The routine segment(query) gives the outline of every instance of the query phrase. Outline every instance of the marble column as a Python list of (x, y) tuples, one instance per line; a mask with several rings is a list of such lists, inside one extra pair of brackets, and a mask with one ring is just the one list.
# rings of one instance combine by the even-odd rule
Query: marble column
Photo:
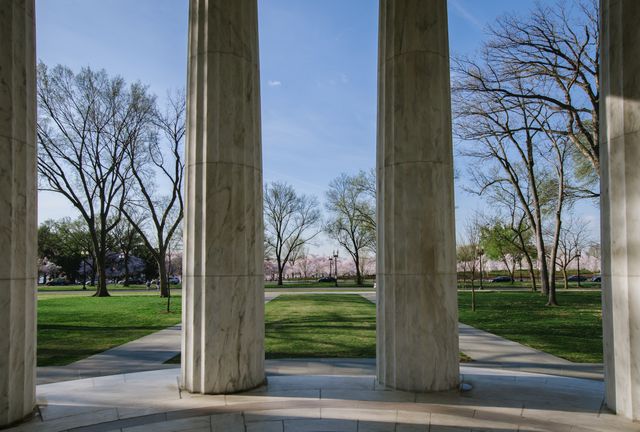
[(182, 385), (187, 391), (210, 394), (229, 393), (253, 388), (264, 382), (264, 309), (263, 264), (262, 174), (258, 43), (257, 0), (190, 0), (185, 206), (183, 308)]
[(35, 35), (34, 0), (14, 0), (0, 2), (0, 243), (3, 253), (0, 263), (0, 428), (21, 420), (33, 411), (35, 404), (36, 330), (37, 220), (37, 179), (36, 160)]
[(446, 0), (380, 0), (377, 173), (378, 177), (377, 373), (379, 382), (395, 389), (421, 392), (447, 390), (457, 387), (459, 380), (454, 203), (448, 38)]
[(640, 420), (640, 170), (640, 68), (640, 3), (636, 0), (601, 0), (601, 121), (600, 125), (602, 274), (604, 351), (606, 402), (608, 406), (619, 414), (631, 419)]

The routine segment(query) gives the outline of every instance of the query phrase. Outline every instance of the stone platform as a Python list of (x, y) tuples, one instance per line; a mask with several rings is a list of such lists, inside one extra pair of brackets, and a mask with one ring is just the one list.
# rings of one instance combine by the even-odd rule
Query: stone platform
[(425, 431), (640, 431), (640, 424), (630, 422), (612, 414), (603, 407), (603, 383), (599, 381), (495, 369), (463, 366), (461, 370), (464, 382), (472, 385), (472, 390), (422, 394), (387, 390), (378, 385), (372, 372), (373, 360), (306, 361), (284, 360), (268, 362), (268, 384), (253, 391), (232, 395), (204, 396), (180, 392), (178, 384), (179, 372), (177, 368), (68, 381), (37, 386), (39, 410), (34, 419), (8, 430), (13, 431), (70, 431), (87, 432), (110, 431), (134, 432), (151, 431), (231, 432), (238, 431)]

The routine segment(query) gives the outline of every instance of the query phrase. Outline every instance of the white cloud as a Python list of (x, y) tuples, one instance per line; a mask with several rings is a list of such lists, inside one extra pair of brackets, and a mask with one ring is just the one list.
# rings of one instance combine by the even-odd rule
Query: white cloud
[(278, 80), (270, 80), (267, 82), (268, 86), (273, 87), (278, 87), (282, 85), (282, 82)]

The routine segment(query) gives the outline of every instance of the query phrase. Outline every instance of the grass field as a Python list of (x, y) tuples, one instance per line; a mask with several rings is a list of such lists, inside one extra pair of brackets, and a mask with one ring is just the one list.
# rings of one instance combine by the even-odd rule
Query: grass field
[(266, 329), (265, 349), (267, 358), (320, 357), (375, 357), (376, 330), (375, 305), (358, 295), (287, 295), (278, 297), (267, 304), (265, 313)]
[(600, 292), (570, 292), (558, 290), (559, 307), (545, 307), (546, 298), (537, 293), (526, 292), (486, 291), (476, 291), (477, 312), (471, 312), (471, 292), (459, 292), (460, 321), (467, 324), (566, 359), (575, 362), (598, 363), (602, 362), (602, 325)]
[[(63, 365), (127, 342), (180, 322), (180, 296), (172, 297), (172, 313), (166, 314), (166, 300), (146, 293), (127, 294), (114, 292), (111, 298), (95, 298), (84, 295), (39, 294), (38, 308), (38, 366)], [(561, 307), (544, 307), (545, 299), (538, 294), (529, 292), (483, 291), (477, 293), (477, 312), (470, 312), (470, 292), (459, 292), (460, 320), (465, 323), (575, 362), (602, 362), (600, 292), (561, 291), (557, 294)], [(336, 294), (298, 295), (292, 294), (277, 298), (266, 305), (266, 354), (268, 358), (315, 357), (375, 357), (375, 305), (358, 295)]]
[(38, 306), (38, 350), (37, 354), (38, 366), (64, 365), (176, 324), (181, 320), (181, 297), (172, 297), (171, 314), (166, 312), (167, 301), (156, 296), (114, 295), (110, 297), (100, 298), (66, 295), (44, 295), (39, 297)]
[[(524, 279), (523, 283), (516, 279), (514, 282), (498, 282), (494, 283), (487, 280), (483, 280), (483, 288), (487, 290), (502, 289), (531, 290), (531, 285), (529, 281)], [(572, 290), (579, 289), (600, 289), (602, 285), (598, 282), (582, 281), (579, 287), (577, 282), (568, 282), (568, 289)], [(458, 281), (458, 289), (471, 290), (471, 281), (469, 280), (464, 281), (460, 278)], [(559, 278), (556, 282), (556, 288), (558, 291), (565, 290), (563, 281)], [(475, 280), (474, 285), (476, 290), (479, 290), (479, 281)], [(538, 293), (540, 290), (540, 284), (538, 283), (537, 287)]]

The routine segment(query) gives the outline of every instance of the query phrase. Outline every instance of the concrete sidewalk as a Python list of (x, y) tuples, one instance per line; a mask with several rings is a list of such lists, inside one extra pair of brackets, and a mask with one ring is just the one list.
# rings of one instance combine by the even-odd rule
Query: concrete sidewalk
[[(473, 362), (465, 363), (465, 366), (478, 367), (501, 368), (534, 373), (540, 373), (577, 378), (583, 378), (599, 380), (603, 380), (603, 364), (594, 364), (574, 363), (569, 361), (484, 331), (459, 322), (459, 346), (460, 351), (472, 358)], [(370, 301), (376, 303), (376, 292), (371, 293), (362, 293), (361, 295)]]
[(91, 377), (95, 377), (126, 373), (131, 373), (165, 368), (176, 367), (176, 364), (166, 364), (164, 363), (179, 354), (181, 350), (181, 326), (177, 325), (154, 333), (75, 362), (66, 366), (37, 367), (37, 384), (43, 384)]
[[(181, 353), (181, 325), (176, 325), (94, 355), (65, 366), (37, 367), (37, 384), (45, 384), (62, 381), (127, 373), (131, 373), (176, 367), (176, 364), (164, 364), (169, 360)], [(265, 304), (276, 297), (281, 293), (265, 293)]]

